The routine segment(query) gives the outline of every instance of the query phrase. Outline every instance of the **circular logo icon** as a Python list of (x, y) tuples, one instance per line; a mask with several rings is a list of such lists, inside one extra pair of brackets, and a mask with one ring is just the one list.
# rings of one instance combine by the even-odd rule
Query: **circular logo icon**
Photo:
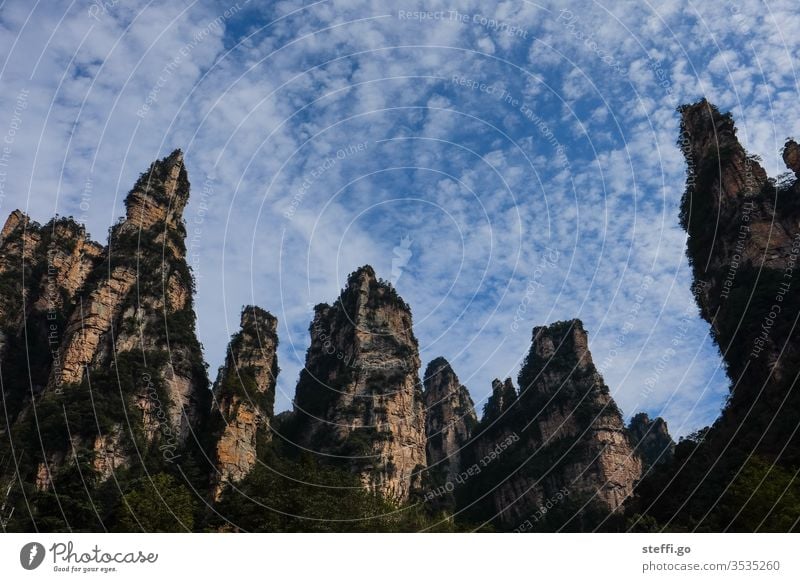
[(45, 557), (45, 549), (42, 544), (35, 542), (31, 542), (24, 545), (20, 552), (20, 562), (23, 568), (27, 570), (33, 570), (41, 565)]

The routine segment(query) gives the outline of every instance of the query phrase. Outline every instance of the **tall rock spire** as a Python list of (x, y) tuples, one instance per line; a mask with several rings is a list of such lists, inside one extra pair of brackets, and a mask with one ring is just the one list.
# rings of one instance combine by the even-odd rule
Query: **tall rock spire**
[(257, 306), (247, 306), (242, 310), (240, 331), (234, 335), (229, 344), (225, 363), (220, 369), (214, 388), (214, 405), (211, 422), (214, 439), (215, 473), (212, 478), (214, 484), (213, 497), (218, 501), (227, 483), (237, 483), (250, 473), (256, 462), (259, 442), (268, 443), (272, 438), (270, 425), (274, 411), (275, 390), (278, 371), (277, 354), (277, 318)]
[(397, 501), (405, 501), (426, 463), (425, 440), (425, 414), (419, 377), (420, 361), (409, 308), (388, 283), (378, 280), (372, 267), (365, 265), (350, 275), (339, 299), (331, 306), (324, 304), (316, 306), (314, 319), (310, 327), (311, 343), (306, 356), (306, 364), (300, 376), (295, 399), (295, 416), (302, 445), (320, 453), (325, 458), (348, 467), (358, 475), (365, 486)]
[[(692, 265), (695, 282), (693, 291), (703, 317), (711, 324), (713, 336), (719, 345), (733, 384), (731, 397), (723, 417), (734, 427), (747, 415), (747, 428), (735, 431), (741, 436), (749, 433), (758, 438), (759, 448), (775, 453), (787, 454), (796, 446), (786, 447), (786, 438), (794, 421), (787, 417), (784, 423), (782, 412), (791, 408), (785, 398), (800, 363), (800, 342), (795, 341), (795, 315), (800, 309), (800, 271), (797, 267), (800, 255), (800, 207), (797, 203), (798, 180), (778, 182), (768, 177), (756, 158), (747, 154), (737, 138), (735, 124), (730, 114), (723, 114), (713, 105), (703, 100), (680, 108), (682, 128), (681, 142), (689, 171), (681, 211), (682, 223), (688, 234), (687, 255)], [(783, 158), (789, 169), (796, 173), (800, 168), (800, 147), (790, 139), (783, 148)], [(750, 407), (764, 407), (763, 425), (759, 425), (760, 415)], [(800, 452), (793, 457), (800, 461)]]
[(177, 150), (142, 173), (126, 200), (127, 216), (110, 230), (108, 248), (87, 241), (84, 229), (64, 218), (36, 229), (18, 215), (12, 215), (3, 233), (3, 245), (15, 246), (16, 234), (27, 223), (27, 236), (42, 239), (31, 259), (47, 265), (46, 272), (59, 292), (47, 296), (28, 292), (35, 309), (59, 312), (57, 340), (49, 351), (54, 355), (52, 365), (47, 368), (47, 388), (40, 406), (57, 406), (62, 399), (75, 414), (98, 405), (103, 412), (95, 424), (68, 419), (69, 426), (60, 426), (58, 417), (44, 419), (54, 434), (67, 430), (74, 442), (65, 449), (54, 441), (46, 442), (37, 472), (39, 487), (48, 487), (61, 469), (67, 469), (73, 456), (68, 449), (90, 451), (92, 467), (102, 482), (118, 469), (127, 468), (148, 456), (161, 462), (179, 456), (208, 413), (208, 384), (201, 348), (195, 333), (195, 316), (192, 305), (193, 277), (185, 259), (185, 230), (181, 217), (190, 189), (181, 151)]
[[(577, 506), (592, 504), (607, 512), (616, 511), (631, 494), (642, 470), (641, 459), (634, 451), (620, 413), (592, 360), (585, 331), (579, 319), (534, 328), (531, 349), (519, 375), (519, 395), (514, 401), (501, 407), (502, 415), (485, 418), (477, 429), (473, 457), (481, 472), (469, 485), (472, 496), (488, 495), (494, 511), (484, 512), (480, 519), (497, 520), (506, 528), (517, 528), (544, 506), (566, 497), (582, 500)], [(494, 400), (500, 400), (505, 387), (498, 382), (495, 386)]]
[(473, 402), (466, 387), (462, 385), (446, 359), (439, 357), (430, 362), (426, 369), (424, 377), (424, 399), (426, 411), (427, 460), (429, 471), (439, 474), (446, 480), (452, 480), (461, 470), (461, 452), (471, 438), (472, 431), (478, 422)]

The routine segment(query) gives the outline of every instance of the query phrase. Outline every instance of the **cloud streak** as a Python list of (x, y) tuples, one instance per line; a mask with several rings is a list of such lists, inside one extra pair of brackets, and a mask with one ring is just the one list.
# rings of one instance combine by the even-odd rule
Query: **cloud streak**
[[(369, 0), (257, 3), (121, 1), (99, 5), (5, 3), (0, 21), (1, 55), (0, 132), (12, 127), (15, 97), (26, 90), (28, 97), (11, 150), (0, 211), (21, 207), (41, 221), (56, 213), (78, 217), (98, 239), (122, 211), (121, 202), (137, 175), (155, 158), (176, 147), (183, 147), (194, 191), (185, 215), (189, 232), (189, 259), (198, 281), (199, 331), (212, 369), (219, 364), (243, 303), (256, 303), (278, 315), (281, 323), (279, 408), (288, 408), (308, 343), (309, 304), (334, 300), (348, 272), (367, 262), (395, 285), (413, 309), (423, 360), (447, 356), (481, 408), (494, 377), (515, 376), (529, 347), (532, 326), (580, 316), (589, 331), (592, 353), (625, 414), (643, 410), (664, 416), (677, 434), (685, 434), (715, 419), (728, 386), (718, 353), (694, 307), (677, 214), (684, 178), (675, 105), (704, 96), (736, 114), (743, 142), (775, 174), (782, 172), (778, 151), (786, 136), (800, 134), (796, 110), (799, 15), (791, 2), (701, 5), (686, 1), (616, 5), (575, 2), (566, 10), (551, 2), (409, 2), (402, 7)], [(396, 277), (398, 248), (403, 249), (402, 276)], [(441, 13), (439, 18), (406, 17), (418, 12)]]

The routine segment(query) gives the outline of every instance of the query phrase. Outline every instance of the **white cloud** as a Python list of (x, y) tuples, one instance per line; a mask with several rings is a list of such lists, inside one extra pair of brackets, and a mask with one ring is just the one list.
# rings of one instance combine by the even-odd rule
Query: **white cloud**
[[(624, 411), (662, 413), (681, 435), (713, 420), (728, 386), (704, 323), (692, 312), (684, 326), (690, 278), (676, 216), (684, 178), (683, 160), (674, 145), (679, 124), (673, 107), (704, 95), (738, 115), (741, 138), (775, 175), (783, 168), (777, 152), (786, 135), (800, 136), (800, 119), (796, 115), (800, 17), (792, 1), (699, 4), (676, 0), (605, 7), (591, 2), (572, 4), (570, 20), (556, 3), (411, 1), (401, 8), (370, 0), (335, 0), (312, 4), (296, 1), (242, 6), (238, 16), (217, 21), (233, 3), (120, 2), (91, 18), (85, 5), (53, 4), (5, 3), (0, 21), (1, 81), (0, 132), (8, 126), (15, 98), (22, 89), (30, 94), (12, 152), (14, 164), (0, 209), (27, 208), (36, 220), (46, 220), (54, 212), (78, 215), (101, 240), (137, 174), (174, 147), (183, 146), (195, 193), (185, 214), (188, 222), (202, 217), (191, 258), (198, 276), (199, 328), (209, 362), (219, 364), (243, 303), (259, 303), (281, 319), (281, 403), (288, 404), (307, 344), (308, 302), (333, 301), (348, 271), (369, 261), (388, 279), (394, 248), (406, 233), (415, 243), (397, 288), (412, 306), (425, 360), (444, 354), (479, 402), (488, 394), (492, 377), (514, 376), (529, 346), (531, 326), (581, 316), (589, 331), (595, 362), (608, 361), (644, 277), (654, 278), (635, 323), (604, 373)], [(291, 221), (282, 215), (308, 176), (339, 150), (363, 141), (367, 149), (334, 162), (306, 190)], [(678, 352), (644, 398), (642, 389), (677, 332), (686, 327)], [(531, 277), (543, 282), (518, 332), (510, 328)], [(398, 18), (398, 10), (458, 11), (467, 18), (423, 21)], [(535, 276), (545, 245), (560, 250), (557, 265)], [(495, 94), (451, 83), (455, 74), (495, 87)], [(206, 180), (213, 185), (207, 211), (200, 208), (197, 193)], [(160, 90), (146, 115), (136, 115), (156, 86)]]

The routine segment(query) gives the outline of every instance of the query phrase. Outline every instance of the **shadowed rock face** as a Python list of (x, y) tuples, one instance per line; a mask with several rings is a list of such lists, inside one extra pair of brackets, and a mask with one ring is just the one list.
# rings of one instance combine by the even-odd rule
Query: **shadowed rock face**
[[(773, 495), (756, 483), (773, 482), (781, 473), (793, 474), (800, 460), (800, 436), (796, 430), (800, 396), (795, 384), (800, 362), (800, 341), (797, 334), (797, 317), (800, 312), (800, 268), (800, 188), (789, 172), (778, 181), (768, 177), (757, 159), (748, 155), (736, 137), (736, 128), (730, 114), (724, 114), (704, 99), (697, 103), (681, 107), (681, 144), (687, 165), (687, 183), (681, 206), (681, 222), (688, 235), (687, 255), (694, 274), (693, 295), (721, 353), (731, 384), (731, 393), (719, 418), (711, 425), (677, 443), (674, 462), (651, 467), (639, 487), (631, 510), (668, 527), (698, 531), (790, 531), (796, 517), (796, 508), (777, 509), (785, 493)], [(786, 165), (797, 175), (799, 154), (797, 143), (788, 140), (782, 152)]]
[(214, 404), (211, 421), (215, 436), (215, 468), (213, 496), (216, 501), (220, 498), (227, 483), (237, 483), (250, 473), (256, 463), (258, 444), (269, 442), (272, 437), (270, 424), (273, 416), (276, 384), (278, 371), (277, 356), (277, 319), (259, 307), (249, 306), (243, 309), (241, 316), (241, 329), (231, 340), (224, 365), (220, 369), (214, 388)]
[(426, 414), (427, 462), (430, 472), (436, 471), (446, 480), (452, 480), (461, 469), (461, 452), (470, 439), (472, 431), (477, 424), (477, 418), (472, 400), (466, 387), (462, 385), (446, 359), (437, 357), (427, 367), (424, 377), (424, 398)]
[(409, 309), (390, 285), (377, 279), (372, 268), (366, 265), (351, 274), (339, 299), (331, 306), (324, 304), (316, 306), (314, 319), (310, 328), (311, 342), (297, 388), (295, 403), (295, 418), (301, 445), (329, 456), (332, 461), (347, 466), (358, 475), (366, 486), (394, 500), (406, 500), (426, 463), (425, 414), (419, 377), (420, 362)]
[[(704, 100), (681, 108), (682, 134), (681, 142), (688, 167), (687, 189), (682, 202), (681, 221), (688, 234), (687, 255), (693, 268), (694, 282), (693, 291), (703, 317), (709, 322), (727, 365), (728, 373), (733, 383), (731, 398), (718, 425), (719, 434), (736, 432), (739, 438), (752, 439), (762, 453), (790, 455), (793, 462), (800, 461), (800, 443), (787, 441), (797, 422), (785, 412), (796, 409), (797, 396), (790, 386), (800, 363), (800, 342), (797, 338), (794, 321), (800, 309), (800, 271), (797, 267), (800, 256), (800, 204), (798, 181), (788, 178), (780, 183), (768, 177), (757, 159), (748, 155), (737, 138), (733, 118)], [(790, 139), (783, 148), (783, 158), (789, 169), (796, 173), (800, 168), (800, 146)], [(720, 437), (720, 443), (727, 442), (727, 437)]]
[(785, 144), (782, 156), (787, 168), (793, 171), (796, 177), (800, 177), (800, 146), (795, 140), (787, 140), (786, 144)]
[(638, 413), (632, 417), (628, 427), (629, 432), (636, 451), (640, 454), (647, 468), (657, 465), (670, 462), (674, 455), (675, 444), (668, 431), (667, 423), (660, 417), (651, 420), (646, 413)]
[(504, 413), (510, 410), (517, 397), (517, 393), (511, 378), (507, 378), (504, 382), (498, 379), (494, 379), (492, 383), (492, 394), (489, 398), (484, 408), (483, 422), (494, 421), (502, 417)]
[(595, 368), (588, 347), (587, 336), (579, 319), (533, 329), (532, 347), (519, 376), (520, 391), (515, 400), (505, 385), (495, 384), (493, 408), (507, 390), (510, 403), (498, 408), (503, 412), (499, 419), (485, 419), (476, 431), (475, 460), (486, 463), (483, 471), (484, 487), (489, 488), (494, 511), (487, 519), (498, 518), (505, 527), (517, 527), (551, 499), (565, 495), (591, 500), (607, 511), (616, 511), (630, 495), (642, 471), (641, 459), (635, 454), (621, 416), (602, 378)]

